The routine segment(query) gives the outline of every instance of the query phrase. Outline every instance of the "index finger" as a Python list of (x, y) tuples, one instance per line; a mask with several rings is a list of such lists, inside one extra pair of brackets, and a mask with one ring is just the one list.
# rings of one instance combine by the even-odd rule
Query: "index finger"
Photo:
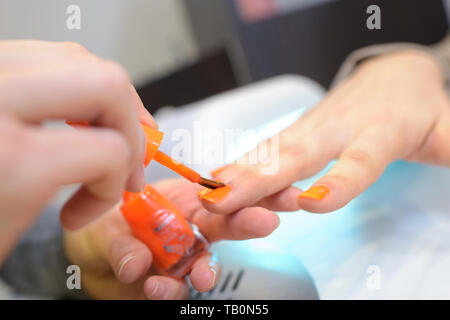
[[(74, 121), (88, 121), (91, 125), (116, 129), (123, 135), (130, 149), (129, 171), (128, 176), (136, 176), (135, 172), (141, 169), (145, 151), (145, 137), (139, 125), (137, 110), (146, 121), (151, 122), (150, 118), (143, 116), (145, 109), (135, 91), (131, 89), (130, 81), (125, 71), (118, 65), (111, 62), (95, 61), (47, 65), (34, 67), (7, 72), (0, 75), (0, 104), (3, 110), (17, 117), (26, 122), (37, 123), (47, 119), (66, 119)], [(131, 178), (126, 187), (131, 191), (138, 191), (141, 187)]]

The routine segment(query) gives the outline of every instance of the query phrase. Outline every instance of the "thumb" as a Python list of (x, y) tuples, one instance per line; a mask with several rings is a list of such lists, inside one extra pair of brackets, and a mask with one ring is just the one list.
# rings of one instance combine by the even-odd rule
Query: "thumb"
[(145, 274), (147, 273), (152, 263), (152, 254), (147, 246), (131, 235), (121, 235), (107, 240), (107, 243), (105, 247), (104, 254), (119, 281), (126, 284), (133, 283)]

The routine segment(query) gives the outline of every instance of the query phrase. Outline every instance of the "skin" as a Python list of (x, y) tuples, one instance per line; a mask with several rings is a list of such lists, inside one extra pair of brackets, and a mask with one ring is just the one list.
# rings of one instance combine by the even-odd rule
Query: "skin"
[[(140, 191), (145, 183), (142, 164), (145, 151), (145, 137), (140, 127), (139, 121), (156, 128), (156, 124), (143, 105), (123, 68), (113, 62), (100, 59), (76, 43), (63, 43), (36, 41), (0, 41), (0, 173), (1, 179), (0, 190), (0, 264), (20, 236), (33, 222), (40, 211), (60, 186), (81, 182), (81, 187), (65, 205), (61, 214), (61, 220), (66, 228), (74, 229), (79, 228), (106, 211), (119, 201), (123, 190)], [(51, 130), (43, 127), (40, 123), (52, 119), (90, 122), (91, 127), (78, 130), (70, 128)]]
[[(23, 233), (33, 222), (41, 210), (60, 186), (81, 182), (81, 187), (65, 205), (61, 214), (61, 221), (66, 228), (65, 239), (66, 253), (70, 260), (81, 267), (84, 288), (94, 298), (129, 298), (172, 299), (186, 297), (187, 288), (184, 282), (161, 276), (151, 269), (152, 255), (148, 248), (132, 235), (117, 206), (124, 189), (134, 192), (141, 191), (144, 185), (143, 163), (146, 141), (140, 123), (156, 128), (156, 123), (144, 107), (126, 73), (119, 65), (96, 57), (78, 44), (35, 41), (0, 41), (0, 174), (3, 180), (0, 189), (0, 264)], [(245, 208), (227, 216), (213, 216), (202, 207), (196, 193), (202, 188), (185, 181), (167, 181), (157, 185), (161, 192), (187, 213), (187, 218), (198, 225), (208, 240), (212, 242), (224, 239), (244, 239), (267, 236), (279, 225), (278, 216), (264, 208)], [(209, 254), (195, 262), (190, 275), (191, 282), (200, 291), (210, 290), (219, 280), (220, 268)], [(47, 129), (40, 125), (50, 118), (90, 123), (89, 127), (58, 129)]]
[[(66, 253), (70, 261), (80, 267), (82, 278), (82, 288), (92, 297), (98, 299), (181, 299), (187, 297), (188, 291), (186, 282), (158, 275), (152, 267), (152, 255), (147, 246), (132, 236), (131, 231), (121, 214), (119, 208), (116, 207), (83, 229), (65, 232), (65, 245)], [(252, 207), (241, 209), (229, 215), (220, 215), (212, 214), (203, 207), (197, 195), (202, 188), (183, 179), (172, 179), (162, 181), (154, 185), (157, 190), (185, 213), (188, 220), (197, 225), (202, 233), (210, 243), (221, 240), (241, 240), (268, 236), (279, 225), (279, 219), (276, 214), (266, 209), (258, 207)], [(210, 255), (206, 255), (195, 262), (190, 273), (190, 281), (198, 291), (203, 292), (212, 289), (218, 282), (220, 275), (220, 269), (217, 263)]]
[[(230, 185), (232, 189), (226, 198), (215, 204), (203, 199), (203, 205), (212, 212), (226, 214), (247, 206), (258, 205), (275, 211), (295, 211), (300, 209), (318, 213), (330, 212), (341, 208), (376, 181), (391, 162), (400, 159), (446, 166), (450, 166), (450, 150), (447, 145), (450, 140), (450, 105), (438, 63), (430, 56), (423, 52), (408, 50), (385, 55), (363, 62), (351, 76), (329, 92), (322, 102), (299, 119), (291, 126), (279, 134), (279, 169), (274, 175), (261, 175), (261, 164), (252, 165), (235, 163), (215, 171), (214, 177)], [(337, 160), (331, 170), (313, 184), (313, 188), (304, 193), (290, 185), (296, 181), (310, 177), (322, 169), (333, 159)]]
[[(450, 140), (450, 107), (437, 62), (423, 52), (405, 51), (376, 58), (363, 63), (353, 75), (330, 92), (323, 102), (280, 134), (279, 171), (274, 175), (261, 175), (260, 165), (232, 164), (219, 172), (216, 178), (230, 185), (232, 190), (224, 198), (215, 203), (197, 198), (199, 187), (186, 182), (165, 182), (158, 185), (160, 191), (187, 213), (188, 218), (197, 224), (210, 241), (262, 237), (271, 233), (279, 223), (277, 216), (270, 210), (287, 211), (302, 209), (313, 212), (329, 212), (340, 208), (362, 192), (379, 177), (390, 162), (400, 159), (450, 166), (450, 152), (447, 145)], [(63, 224), (70, 229), (81, 228), (116, 204), (125, 188), (131, 191), (141, 190), (143, 183), (141, 166), (145, 150), (145, 141), (138, 122), (157, 127), (145, 110), (123, 69), (115, 64), (97, 58), (78, 45), (28, 41), (0, 42), (0, 171), (3, 183), (0, 187), (0, 262), (59, 186), (79, 182), (83, 185), (64, 208), (61, 217)], [(69, 260), (81, 267), (84, 288), (94, 298), (180, 298), (186, 295), (186, 284), (155, 274), (151, 267), (151, 252), (131, 234), (116, 208), (83, 229), (66, 233), (65, 243)], [(301, 196), (302, 191), (290, 186), (294, 182), (308, 177), (319, 171), (332, 159), (338, 160), (332, 169), (314, 185), (328, 188), (323, 197)], [(211, 270), (209, 256), (197, 261), (190, 275), (192, 283), (200, 291), (208, 290), (216, 283), (220, 270), (215, 266), (216, 278)], [(67, 119), (75, 121), (89, 121), (93, 127), (76, 130), (51, 131), (38, 125), (46, 119)], [(211, 211), (227, 215), (211, 215)]]

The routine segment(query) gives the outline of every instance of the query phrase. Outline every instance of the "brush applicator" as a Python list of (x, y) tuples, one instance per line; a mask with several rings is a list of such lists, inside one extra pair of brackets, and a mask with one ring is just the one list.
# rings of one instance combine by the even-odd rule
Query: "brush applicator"
[[(159, 148), (163, 138), (164, 133), (141, 123), (141, 126), (144, 131), (147, 140), (146, 153), (144, 161), (145, 168), (153, 160), (154, 160), (177, 173), (193, 183), (197, 183), (205, 187), (213, 190), (217, 188), (224, 187), (224, 183), (201, 177), (199, 173), (178, 162), (169, 156), (160, 151)], [(89, 126), (89, 124), (84, 122), (66, 121), (66, 123), (73, 127), (82, 126)]]
[(191, 169), (167, 155), (159, 150), (160, 145), (163, 137), (163, 133), (148, 126), (141, 124), (146, 136), (147, 140), (147, 146), (145, 159), (144, 164), (146, 167), (153, 160), (154, 160), (177, 173), (193, 183), (197, 183), (207, 188), (212, 189), (220, 188), (225, 186), (224, 183), (205, 178), (195, 171)]

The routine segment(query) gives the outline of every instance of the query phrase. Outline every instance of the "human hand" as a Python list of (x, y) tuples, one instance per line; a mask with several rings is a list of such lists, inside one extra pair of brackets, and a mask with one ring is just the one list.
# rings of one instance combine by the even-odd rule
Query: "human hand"
[[(129, 227), (117, 206), (108, 213), (84, 228), (76, 231), (65, 231), (65, 248), (66, 254), (71, 262), (79, 266), (81, 270), (82, 284), (83, 290), (93, 298), (100, 299), (185, 299), (188, 293), (187, 285), (184, 281), (158, 275), (152, 267), (152, 255), (148, 247), (133, 236)], [(279, 224), (278, 216), (269, 210), (262, 208), (246, 208), (229, 215), (220, 215), (212, 214), (203, 208), (197, 194), (201, 187), (182, 179), (172, 179), (162, 181), (154, 185), (159, 192), (185, 213), (188, 220), (198, 226), (201, 232), (210, 243), (224, 239), (235, 240), (263, 237), (271, 233)], [(189, 276), (191, 283), (198, 291), (203, 292), (212, 289), (219, 279), (221, 269), (209, 254), (195, 261)]]
[[(145, 109), (126, 73), (119, 65), (96, 57), (78, 44), (35, 41), (0, 41), (0, 174), (2, 178), (0, 186), (0, 263), (17, 239), (30, 224), (58, 187), (74, 183), (82, 183), (81, 189), (66, 203), (62, 211), (61, 219), (66, 228), (79, 228), (118, 202), (124, 189), (138, 191), (145, 185), (142, 165), (145, 151), (145, 137), (138, 122), (156, 127), (155, 122)], [(59, 119), (90, 122), (91, 127), (78, 130), (44, 128), (39, 124), (50, 119)]]
[[(227, 197), (217, 203), (203, 200), (204, 207), (213, 212), (220, 213), (231, 212), (250, 205), (256, 205), (279, 211), (293, 211), (301, 209), (312, 212), (330, 212), (342, 207), (358, 195), (379, 178), (388, 164), (398, 159), (450, 166), (450, 150), (447, 145), (450, 140), (450, 106), (438, 64), (428, 54), (417, 51), (403, 51), (371, 59), (363, 63), (348, 79), (332, 90), (318, 106), (310, 110), (291, 126), (279, 134), (279, 154), (271, 154), (268, 158), (278, 157), (278, 172), (273, 175), (261, 175), (262, 164), (251, 165), (243, 159), (242, 164), (233, 163), (211, 174), (216, 178), (232, 186), (232, 190)], [(333, 167), (309, 189), (305, 192), (291, 186), (294, 182), (310, 177), (322, 169), (333, 159), (338, 159)]]

